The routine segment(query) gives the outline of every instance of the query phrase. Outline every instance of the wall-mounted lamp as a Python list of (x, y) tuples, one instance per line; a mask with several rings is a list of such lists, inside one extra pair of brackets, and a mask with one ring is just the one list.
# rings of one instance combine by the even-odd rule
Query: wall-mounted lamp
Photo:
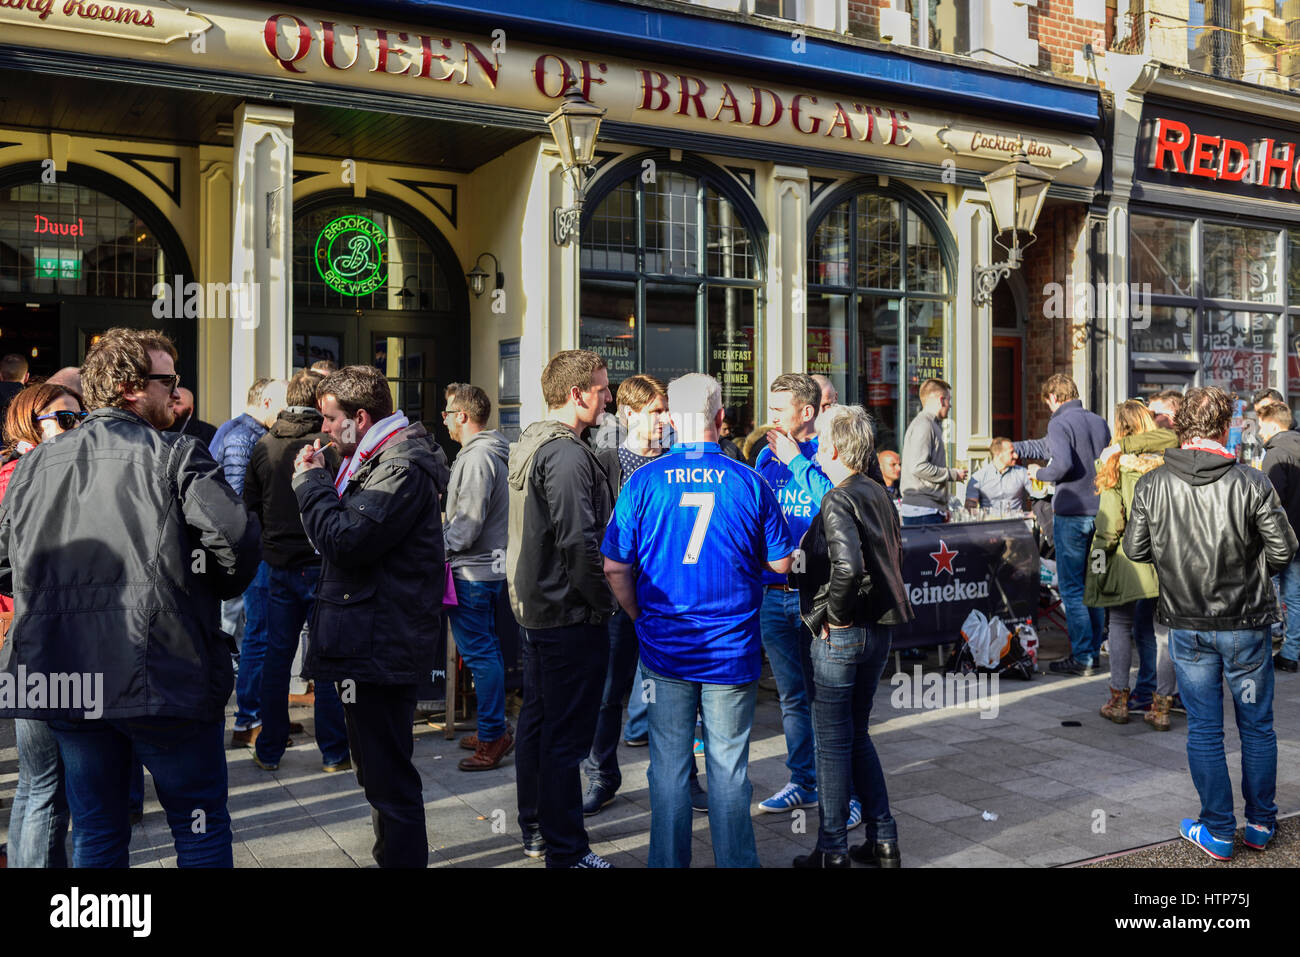
[[(401, 288), (395, 294), (402, 302), (403, 308), (410, 308), (412, 300), (421, 296), (419, 288), (419, 277), (416, 275), (411, 275), (406, 277)], [(415, 283), (415, 290), (407, 288), (414, 281)], [(421, 308), (424, 304), (421, 300)]]
[(492, 258), (494, 263), (495, 279), (494, 289), (504, 289), (504, 275), (500, 268), (499, 262), (495, 256), (489, 252), (485, 252), (478, 257), (474, 268), (466, 274), (471, 290), (476, 298), (480, 297), (486, 289), (489, 274), (481, 268), (480, 263), (484, 257)]
[[(1053, 180), (1053, 176), (1029, 164), (1019, 138), (1016, 152), (1009, 163), (982, 178), (988, 193), (997, 232), (995, 241), (1007, 251), (1008, 257), (1004, 262), (976, 268), (977, 293), (976, 301), (979, 306), (991, 304), (993, 292), (998, 283), (1021, 265), (1023, 252), (1019, 239), (1021, 231), (1028, 235), (1026, 247), (1035, 241), (1034, 229), (1044, 204), (1048, 188)], [(1006, 246), (999, 238), (1007, 229), (1012, 232), (1011, 247)]]
[(570, 81), (562, 104), (546, 121), (559, 150), (565, 173), (571, 178), (574, 190), (574, 206), (554, 210), (554, 238), (557, 245), (564, 245), (579, 232), (587, 178), (595, 156), (596, 140), (605, 109), (592, 104), (583, 96), (575, 81)]

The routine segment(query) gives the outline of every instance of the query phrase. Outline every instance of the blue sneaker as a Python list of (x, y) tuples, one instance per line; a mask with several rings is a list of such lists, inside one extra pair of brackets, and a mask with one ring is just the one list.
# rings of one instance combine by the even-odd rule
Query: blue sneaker
[(1247, 823), (1244, 833), (1244, 842), (1246, 846), (1256, 850), (1264, 850), (1275, 834), (1276, 825), (1267, 826)]
[(1233, 853), (1233, 839), (1224, 840), (1214, 837), (1203, 824), (1194, 819), (1182, 819), (1180, 826), (1180, 835), (1197, 846), (1214, 859), (1222, 861), (1230, 860)]
[(862, 805), (860, 801), (856, 799), (851, 799), (849, 805), (849, 811), (846, 830), (851, 830), (859, 826), (862, 822)]
[(817, 805), (817, 791), (813, 789), (807, 789), (791, 782), (771, 797), (759, 804), (759, 810), (768, 813), (781, 813), (799, 808), (813, 807)]

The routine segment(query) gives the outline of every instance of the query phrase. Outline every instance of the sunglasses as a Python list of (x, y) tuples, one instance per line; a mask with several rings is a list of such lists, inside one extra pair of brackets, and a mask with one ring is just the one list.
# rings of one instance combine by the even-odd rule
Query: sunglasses
[(37, 421), (55, 419), (59, 428), (64, 431), (68, 431), (72, 429), (83, 419), (87, 416), (87, 412), (76, 412), (61, 410), (56, 412), (35, 416)]
[(166, 384), (169, 392), (175, 390), (179, 383), (180, 376), (177, 372), (170, 374), (148, 374), (144, 378), (151, 381), (158, 381)]

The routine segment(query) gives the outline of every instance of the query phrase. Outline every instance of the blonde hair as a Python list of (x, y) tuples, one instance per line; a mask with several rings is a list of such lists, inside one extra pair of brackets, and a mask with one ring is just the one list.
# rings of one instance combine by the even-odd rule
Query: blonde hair
[[(1131, 399), (1118, 404), (1115, 410), (1115, 426), (1114, 439), (1143, 433), (1156, 429), (1157, 425), (1151, 413), (1143, 403), (1137, 400)], [(1097, 471), (1095, 482), (1095, 490), (1099, 493), (1107, 489), (1115, 488), (1119, 482), (1119, 472), (1120, 454), (1116, 453), (1106, 460)]]

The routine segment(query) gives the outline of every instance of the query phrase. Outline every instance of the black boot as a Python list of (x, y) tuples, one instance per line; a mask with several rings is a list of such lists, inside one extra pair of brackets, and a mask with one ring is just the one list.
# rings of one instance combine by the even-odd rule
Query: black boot
[(874, 842), (861, 844), (850, 849), (849, 856), (855, 861), (868, 867), (889, 868), (901, 868), (901, 857), (897, 842)]
[(824, 868), (851, 868), (852, 864), (847, 854), (829, 854), (818, 849), (809, 854), (796, 857), (793, 861), (793, 867), (801, 869)]

